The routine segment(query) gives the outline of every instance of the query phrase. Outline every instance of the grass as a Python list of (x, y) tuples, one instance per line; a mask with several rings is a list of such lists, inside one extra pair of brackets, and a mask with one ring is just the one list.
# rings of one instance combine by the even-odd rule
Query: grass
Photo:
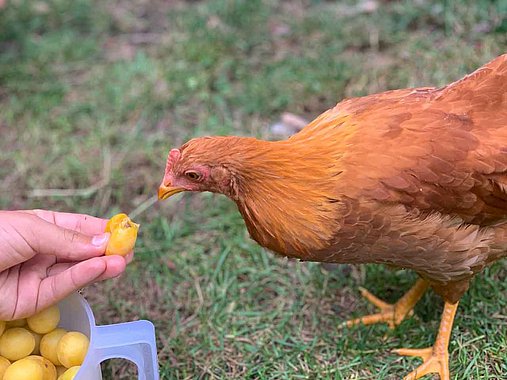
[[(457, 79), (507, 49), (507, 4), (506, 0), (363, 2), (245, 0), (177, 1), (116, 0), (111, 2), (50, 0), (12, 0), (0, 14), (0, 208), (46, 208), (89, 213), (106, 217), (120, 210), (130, 212), (150, 203), (161, 177), (167, 151), (193, 136), (208, 134), (238, 134), (272, 138), (269, 127), (286, 110), (311, 119), (343, 98), (409, 86), (439, 86)], [(101, 324), (145, 318), (156, 323), (162, 379), (398, 379), (413, 368), (417, 360), (399, 358), (389, 351), (400, 346), (423, 347), (433, 343), (442, 306), (439, 298), (429, 292), (418, 305), (414, 316), (392, 332), (383, 326), (338, 329), (340, 322), (373, 309), (358, 297), (357, 286), (363, 285), (391, 302), (409, 288), (416, 275), (405, 271), (391, 271), (378, 266), (324, 268), (318, 264), (288, 261), (266, 252), (250, 241), (235, 205), (222, 197), (206, 194), (179, 197), (171, 202), (151, 206), (136, 218), (143, 225), (135, 260), (121, 279), (93, 286), (85, 291)], [(501, 261), (477, 277), (461, 303), (450, 348), (452, 379), (507, 379), (507, 266)], [(133, 367), (118, 359), (104, 365), (105, 379), (133, 378)], [(70, 195), (36, 197), (33, 189), (71, 189)], [(377, 5), (377, 10), (367, 11), (367, 5)], [(83, 193), (72, 189), (89, 189)]]

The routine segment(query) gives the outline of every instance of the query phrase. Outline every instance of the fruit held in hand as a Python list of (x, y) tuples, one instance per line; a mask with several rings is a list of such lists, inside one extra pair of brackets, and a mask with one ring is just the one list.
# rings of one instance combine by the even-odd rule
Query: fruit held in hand
[(110, 219), (106, 226), (105, 232), (110, 232), (111, 236), (106, 249), (106, 255), (119, 255), (124, 256), (134, 249), (139, 227), (139, 224), (134, 223), (126, 214), (121, 213), (114, 216)]
[(62, 337), (58, 343), (57, 348), (57, 353), (58, 359), (62, 365), (68, 368), (81, 365), (83, 362), (85, 357), (88, 350), (89, 342), (88, 337), (82, 333), (73, 331), (67, 333)]
[(124, 213), (120, 213), (116, 215), (115, 215), (110, 219), (109, 220), (106, 225), (105, 232), (111, 232), (117, 228), (122, 221), (126, 218), (128, 218), (128, 215)]
[(35, 339), (31, 332), (23, 328), (16, 327), (6, 330), (0, 338), (0, 355), (12, 361), (15, 361), (23, 358), (31, 354), (35, 347)]

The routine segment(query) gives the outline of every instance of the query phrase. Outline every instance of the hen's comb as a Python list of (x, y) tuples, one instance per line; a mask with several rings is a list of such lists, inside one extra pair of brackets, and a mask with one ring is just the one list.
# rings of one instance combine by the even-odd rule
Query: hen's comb
[(166, 172), (170, 170), (173, 166), (179, 159), (181, 156), (181, 154), (180, 150), (176, 149), (172, 149), (169, 153), (167, 160), (166, 168)]

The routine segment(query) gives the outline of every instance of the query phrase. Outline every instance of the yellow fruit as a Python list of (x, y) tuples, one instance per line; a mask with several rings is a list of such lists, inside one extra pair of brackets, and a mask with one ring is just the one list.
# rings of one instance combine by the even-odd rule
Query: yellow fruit
[(40, 342), (42, 338), (42, 335), (31, 331), (31, 332), (34, 337), (35, 341), (35, 345), (34, 349), (31, 354), (32, 355), (40, 355)]
[(27, 359), (28, 359), (36, 361), (43, 369), (43, 380), (56, 380), (57, 378), (57, 373), (56, 368), (53, 363), (52, 363), (47, 359), (41, 356), (37, 355), (31, 355), (26, 358)]
[(134, 249), (139, 227), (139, 224), (134, 223), (126, 214), (119, 214), (111, 218), (106, 227), (106, 232), (112, 232), (106, 250), (106, 255), (119, 255), (124, 256)]
[(22, 327), (26, 325), (26, 319), (16, 319), (18, 320), (14, 320), (6, 322), (6, 326), (7, 328), (18, 327)]
[(53, 305), (44, 310), (37, 313), (32, 316), (27, 318), (27, 323), (31, 330), (37, 333), (41, 334), (45, 334), (53, 330), (57, 327), (60, 320), (60, 313), (59, 309), (57, 305)]
[(3, 380), (44, 380), (44, 374), (43, 367), (37, 361), (25, 358), (15, 362), (8, 367), (3, 376)]
[(58, 378), (65, 372), (67, 371), (67, 368), (63, 366), (57, 366), (56, 369)]
[(58, 343), (57, 347), (57, 351), (58, 359), (62, 365), (68, 368), (75, 366), (81, 365), (83, 362), (87, 352), (88, 351), (89, 341), (87, 336), (79, 332), (71, 331), (73, 332), (69, 332), (62, 337)]
[(65, 329), (58, 328), (43, 336), (40, 343), (40, 349), (41, 355), (51, 361), (54, 365), (59, 366), (61, 365), (60, 361), (58, 360), (57, 349), (58, 344), (60, 340), (67, 332)]
[(73, 380), (80, 368), (80, 366), (73, 366), (64, 372), (63, 374), (58, 377), (58, 380)]
[(123, 213), (119, 213), (111, 218), (107, 223), (106, 225), (105, 232), (111, 232), (118, 227), (118, 226), (123, 219), (128, 218), (127, 214)]
[(9, 360), (1, 356), (0, 357), (0, 379), (3, 379), (4, 374), (6, 370), (10, 365), (11, 364)]
[(12, 361), (16, 361), (29, 355), (34, 350), (35, 344), (35, 339), (31, 332), (23, 328), (15, 327), (6, 330), (0, 338), (0, 355)]
[[(6, 322), (4, 321), (0, 321), (0, 336), (2, 335), (6, 327)], [(1, 380), (1, 376), (0, 379)]]

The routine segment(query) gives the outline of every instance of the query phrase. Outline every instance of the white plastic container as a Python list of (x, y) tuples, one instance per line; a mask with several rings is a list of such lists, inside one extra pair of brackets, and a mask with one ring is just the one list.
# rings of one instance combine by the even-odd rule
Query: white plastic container
[(102, 380), (100, 363), (108, 359), (117, 358), (123, 358), (134, 362), (138, 369), (138, 380), (158, 380), (159, 378), (154, 325), (150, 322), (143, 320), (110, 325), (96, 326), (92, 310), (84, 298), (77, 293), (73, 293), (59, 304), (61, 315), (60, 326), (68, 330), (79, 331), (88, 336), (90, 340), (90, 346), (85, 360), (74, 380)]

